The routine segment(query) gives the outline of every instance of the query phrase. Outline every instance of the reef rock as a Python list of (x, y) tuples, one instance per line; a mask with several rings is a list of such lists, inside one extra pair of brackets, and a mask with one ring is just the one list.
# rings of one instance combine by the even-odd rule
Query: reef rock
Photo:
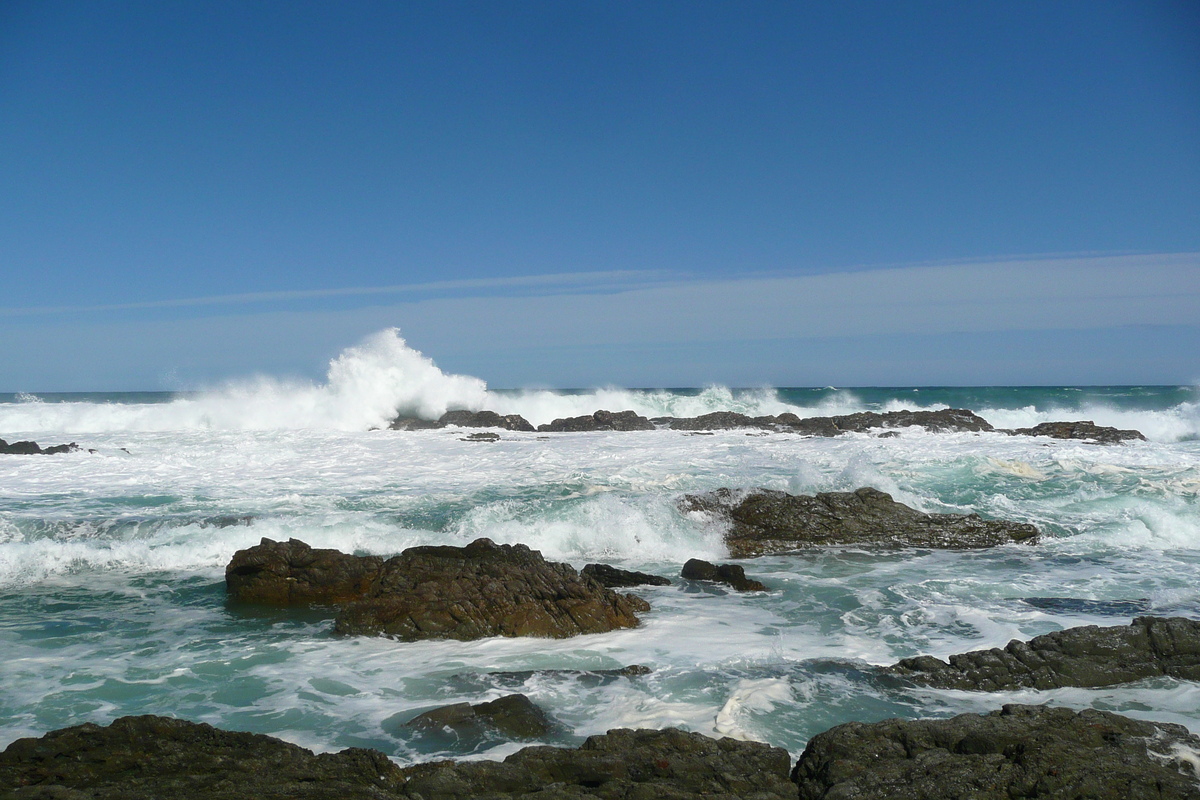
[(315, 549), (295, 538), (283, 543), (263, 537), (259, 545), (235, 552), (225, 572), (228, 597), (235, 601), (280, 606), (303, 605), (339, 605), (361, 599), (378, 576), (384, 561), (382, 557), (349, 555), (333, 549)]
[(698, 559), (691, 559), (685, 563), (680, 576), (689, 580), (709, 581), (725, 584), (738, 591), (744, 592), (755, 591), (767, 591), (767, 587), (759, 581), (747, 578), (742, 566), (729, 564), (717, 565)]
[(0, 438), (0, 455), (31, 455), (36, 454), (49, 455), (80, 451), (81, 449), (75, 442), (51, 446), (43, 449), (35, 441), (21, 441), (9, 443)]
[(1035, 637), (1027, 642), (1013, 640), (1004, 649), (994, 648), (950, 656), (948, 663), (929, 655), (905, 659), (884, 671), (921, 684), (941, 688), (986, 691), (1010, 690), (1023, 688), (1046, 689), (1065, 687), (1100, 687), (1160, 676), (1167, 676), (1187, 680), (1200, 680), (1200, 621), (1177, 617), (1168, 618), (1138, 617), (1129, 625), (1107, 627), (1091, 626), (1076, 627)]
[(873, 800), (907, 800), (1045, 798), (1108, 800), (1148, 799), (1194, 800), (1200, 796), (1200, 787), (1194, 769), (1200, 739), (1179, 725), (1139, 721), (1104, 711), (1013, 705), (1005, 705), (1002, 710), (983, 715), (967, 714), (944, 720), (890, 720), (874, 723), (849, 722), (815, 736), (809, 742), (793, 771), (801, 800), (833, 800), (837, 798), (869, 798)]
[(1010, 429), (1003, 431), (1012, 435), (1045, 436), (1058, 439), (1089, 440), (1104, 444), (1113, 444), (1131, 440), (1145, 441), (1146, 437), (1137, 430), (1122, 430), (1114, 427), (1100, 426), (1089, 420), (1068, 422), (1051, 422), (1041, 423), (1031, 428)]
[(541, 554), (523, 545), (498, 545), (487, 539), (479, 539), (465, 547), (437, 546), (413, 547), (384, 562), (376, 579), (361, 600), (344, 607), (335, 620), (335, 632), (342, 634), (383, 634), (403, 640), (442, 638), (467, 640), (493, 636), (536, 636), (558, 638), (638, 626), (637, 612), (650, 610), (648, 603), (634, 596), (618, 594), (578, 575), (570, 565), (545, 561)]
[(502, 415), (492, 411), (482, 411), (474, 412), (462, 410), (446, 412), (437, 422), (438, 427), (445, 427), (451, 425), (463, 427), (486, 427), (499, 428), (512, 431), (521, 431), (532, 432), (536, 429), (521, 416), (516, 414)]
[(442, 707), (418, 715), (404, 724), (406, 728), (441, 736), (449, 736), (461, 740), (485, 740), (497, 735), (509, 739), (536, 739), (547, 735), (556, 729), (556, 725), (547, 714), (524, 694), (511, 694), (492, 701), (472, 705), (465, 702)]
[(819, 493), (815, 496), (793, 495), (780, 491), (760, 489), (743, 494), (725, 488), (701, 495), (685, 495), (678, 503), (683, 512), (704, 512), (728, 522), (729, 527), (725, 539), (731, 555), (738, 558), (793, 551), (807, 547), (830, 545), (858, 545), (960, 549), (980, 548), (1015, 542), (1033, 542), (1039, 534), (1037, 528), (1029, 524), (983, 519), (977, 515), (926, 514), (893, 500), (890, 495), (868, 486), (852, 492)]
[(596, 581), (608, 588), (624, 588), (642, 585), (670, 585), (671, 581), (664, 577), (641, 572), (621, 569), (603, 564), (587, 564), (581, 571), (582, 576)]
[(572, 432), (605, 431), (609, 430), (618, 431), (654, 430), (655, 426), (650, 420), (630, 410), (618, 412), (599, 410), (590, 415), (556, 419), (549, 423), (538, 426), (538, 432)]

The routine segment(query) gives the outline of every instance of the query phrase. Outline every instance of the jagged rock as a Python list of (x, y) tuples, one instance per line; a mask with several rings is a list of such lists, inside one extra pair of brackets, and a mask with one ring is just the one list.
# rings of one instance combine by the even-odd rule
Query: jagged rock
[(710, 413), (690, 418), (667, 418), (669, 422), (669, 427), (673, 430), (698, 431), (703, 430), (717, 430), (741, 428), (773, 428), (776, 423), (776, 418), (770, 416), (753, 418), (743, 414), (735, 412), (722, 411)]
[(237, 800), (298, 798), (304, 800), (380, 800), (404, 796), (404, 773), (381, 752), (356, 748), (322, 756), (266, 735), (223, 731), (208, 725), (155, 716), (122, 717), (106, 727), (86, 724), (51, 732), (40, 738), (17, 739), (0, 756), (0, 798), (61, 798), (65, 800), (131, 800), (135, 798), (171, 798), (175, 800)]
[(605, 587), (612, 588), (623, 588), (641, 585), (670, 585), (671, 581), (664, 577), (636, 571), (625, 570), (602, 564), (587, 564), (581, 571), (582, 576), (595, 580)]
[(438, 421), (429, 420), (410, 416), (400, 416), (393, 420), (389, 425), (389, 429), (406, 431), (436, 429), (443, 427)]
[(729, 526), (725, 538), (732, 557), (741, 558), (827, 545), (861, 545), (963, 549), (988, 547), (1013, 542), (1032, 542), (1038, 535), (1037, 527), (1029, 524), (983, 519), (977, 515), (926, 514), (893, 500), (889, 494), (865, 486), (853, 492), (819, 493), (815, 496), (793, 495), (781, 491), (760, 489), (743, 494), (725, 488), (701, 495), (684, 495), (678, 503), (682, 511), (707, 513), (727, 522)]
[(551, 718), (524, 694), (511, 694), (493, 701), (476, 704), (462, 702), (425, 712), (414, 717), (406, 723), (404, 727), (440, 737), (449, 737), (465, 742), (485, 741), (498, 736), (509, 739), (537, 739), (552, 733), (557, 727)]
[(620, 595), (578, 575), (570, 565), (545, 561), (540, 553), (522, 545), (498, 545), (482, 538), (464, 547), (432, 546), (410, 548), (382, 564), (377, 578), (362, 599), (343, 608), (334, 622), (338, 634), (383, 634), (404, 640), (443, 638), (467, 640), (493, 636), (536, 636), (558, 638), (638, 626), (637, 612), (650, 610), (648, 603), (632, 595)]
[(502, 415), (488, 410), (475, 412), (462, 410), (448, 412), (440, 417), (436, 424), (440, 427), (454, 425), (462, 427), (493, 427), (513, 431), (521, 431), (532, 432), (536, 429), (521, 416), (516, 414)]
[(9, 443), (0, 438), (0, 455), (28, 455), (37, 454), (50, 455), (81, 451), (80, 447), (74, 442), (52, 446), (43, 449), (35, 441), (21, 441)]
[(495, 442), (501, 439), (500, 435), (492, 432), (481, 432), (479, 433), (474, 433), (460, 439), (460, 441), (477, 442)]
[(1191, 759), (1200, 747), (1200, 739), (1179, 725), (1135, 720), (1104, 711), (1013, 705), (1005, 705), (1002, 710), (983, 715), (967, 714), (944, 720), (890, 720), (874, 723), (849, 722), (817, 735), (808, 743), (793, 772), (801, 800), (868, 798), (875, 800), (908, 800), (1044, 798), (1111, 800), (1199, 798), (1200, 789)]
[(83, 725), (12, 743), (0, 756), (0, 799), (129, 800), (136, 798), (170, 798), (174, 800), (378, 800), (405, 798), (430, 800), (578, 798), (708, 800), (795, 800), (796, 786), (788, 779), (789, 757), (785, 750), (760, 743), (711, 738), (678, 730), (616, 730), (589, 738), (580, 748), (526, 747), (502, 761), (436, 762), (400, 769), (379, 751), (355, 748), (321, 756), (265, 735), (227, 732), (205, 725), (157, 716), (120, 718), (109, 726)]
[(690, 559), (684, 566), (681, 572), (681, 577), (690, 580), (696, 580), (709, 581), (726, 584), (738, 591), (767, 591), (767, 587), (759, 581), (747, 578), (743, 566), (730, 564), (714, 565), (709, 562), (698, 559)]
[(419, 765), (403, 770), (408, 780), (405, 790), (409, 795), (444, 800), (541, 798), (631, 800), (700, 800), (779, 800), (796, 798), (796, 786), (788, 779), (789, 756), (784, 750), (760, 743), (711, 738), (670, 728), (661, 731), (616, 729), (601, 736), (592, 736), (576, 750), (542, 746), (527, 747), (502, 761), (442, 762)]
[(599, 410), (590, 415), (556, 419), (549, 423), (538, 426), (538, 432), (578, 432), (611, 430), (620, 431), (654, 430), (655, 426), (651, 421), (633, 411), (610, 412), (605, 410)]
[(941, 688), (987, 691), (997, 691), (1023, 688), (1046, 689), (1065, 687), (1100, 687), (1160, 676), (1200, 681), (1200, 622), (1184, 618), (1138, 617), (1130, 625), (1109, 627), (1081, 626), (1039, 636), (1025, 642), (1013, 639), (1004, 649), (994, 648), (949, 656), (949, 663), (930, 656), (904, 659), (884, 671), (921, 684)]
[(315, 549), (295, 538), (283, 543), (263, 537), (259, 545), (235, 552), (225, 572), (228, 597), (236, 601), (281, 606), (313, 604), (337, 605), (361, 599), (378, 576), (385, 559), (375, 556), (354, 556), (332, 549)]
[(1131, 440), (1145, 441), (1146, 437), (1137, 430), (1123, 430), (1112, 427), (1095, 425), (1092, 420), (1067, 422), (1051, 422), (1041, 423), (1031, 428), (1010, 429), (1002, 431), (1011, 435), (1044, 436), (1060, 439), (1089, 440), (1105, 444), (1113, 444)]
[(752, 417), (734, 412), (715, 412), (691, 418), (657, 417), (653, 422), (678, 430), (692, 431), (749, 428), (788, 431), (814, 436), (836, 436), (846, 432), (864, 432), (876, 428), (894, 428), (920, 426), (934, 432), (957, 431), (992, 431), (993, 427), (984, 419), (965, 409), (945, 409), (936, 411), (859, 412), (855, 414), (826, 417), (799, 418), (795, 413), (786, 412), (777, 416), (764, 416)]
[(986, 432), (994, 430), (991, 424), (971, 411), (964, 409), (943, 409), (935, 411), (915, 411), (903, 410), (883, 413), (871, 412), (861, 412), (849, 415), (835, 416), (830, 418), (839, 430), (849, 432), (865, 432), (874, 428), (894, 428), (920, 426), (931, 432), (959, 431), (964, 432)]

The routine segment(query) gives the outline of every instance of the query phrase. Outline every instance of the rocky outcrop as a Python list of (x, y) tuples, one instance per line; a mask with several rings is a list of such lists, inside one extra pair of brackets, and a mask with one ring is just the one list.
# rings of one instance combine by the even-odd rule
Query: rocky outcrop
[(1131, 798), (1179, 799), (1200, 797), (1200, 784), (1190, 762), (1200, 748), (1200, 739), (1179, 725), (1139, 721), (1104, 711), (1012, 705), (986, 715), (966, 714), (945, 720), (890, 720), (874, 723), (847, 722), (812, 738), (794, 769), (800, 800), (832, 800), (836, 798), (870, 798), (874, 800), (940, 800), (944, 798), (1089, 798), (1095, 800), (1127, 800)]
[(482, 411), (474, 412), (462, 410), (458, 411), (450, 411), (440, 417), (437, 423), (440, 428), (452, 425), (463, 427), (479, 427), (500, 428), (505, 430), (533, 432), (535, 428), (521, 416), (515, 414), (503, 415), (490, 411)]
[(541, 554), (523, 545), (497, 545), (484, 538), (465, 546), (413, 547), (387, 560), (376, 556), (354, 556), (327, 549), (315, 549), (295, 539), (285, 543), (263, 539), (260, 545), (236, 552), (226, 569), (227, 590), (232, 600), (271, 605), (333, 605), (341, 607), (335, 621), (335, 632), (342, 634), (383, 634), (405, 640), (440, 638), (467, 640), (493, 636), (538, 636), (559, 638), (637, 626), (636, 612), (649, 611), (649, 605), (638, 597), (618, 594), (578, 575), (570, 565), (544, 561)]
[(645, 417), (638, 415), (633, 411), (611, 412), (604, 410), (599, 410), (590, 415), (556, 419), (547, 424), (539, 425), (537, 429), (540, 432), (558, 432), (615, 431), (655, 430), (656, 426)]
[(929, 656), (904, 659), (885, 671), (921, 684), (941, 688), (983, 691), (998, 691), (1024, 688), (1045, 689), (1064, 687), (1101, 687), (1160, 676), (1200, 681), (1200, 621), (1183, 618), (1139, 617), (1129, 625), (1108, 627), (1090, 626), (1076, 627), (1036, 637), (1027, 642), (1013, 640), (1004, 649), (994, 648), (950, 656), (948, 662)]
[(480, 432), (469, 434), (465, 437), (460, 438), (460, 441), (475, 442), (495, 442), (501, 439), (500, 435), (492, 432)]
[(767, 587), (759, 581), (747, 578), (743, 566), (730, 564), (717, 565), (698, 559), (689, 559), (682, 568), (681, 577), (690, 580), (708, 581), (725, 584), (738, 591), (744, 592), (757, 591), (767, 591)]
[(466, 743), (481, 742), (496, 738), (512, 740), (541, 738), (555, 731), (557, 727), (552, 719), (524, 694), (511, 694), (489, 702), (473, 704), (462, 702), (424, 712), (410, 719), (403, 726), (418, 732), (443, 738), (452, 738)]
[(626, 570), (603, 564), (587, 564), (581, 571), (582, 576), (596, 581), (607, 588), (624, 588), (642, 585), (653, 585), (657, 586), (670, 585), (671, 581), (667, 578), (642, 572)]
[(1044, 436), (1058, 439), (1079, 440), (1087, 440), (1105, 444), (1116, 444), (1124, 441), (1137, 440), (1145, 441), (1146, 437), (1137, 430), (1122, 430), (1114, 427), (1100, 426), (1089, 420), (1068, 422), (1051, 422), (1041, 423), (1031, 428), (1007, 429), (1002, 431), (1011, 435)]
[(777, 418), (773, 416), (752, 417), (736, 412), (723, 411), (710, 413), (690, 418), (659, 418), (655, 421), (665, 422), (671, 430), (695, 431), (718, 430), (742, 428), (755, 428), (772, 429), (776, 427)]
[(263, 537), (259, 545), (236, 552), (227, 566), (225, 574), (228, 597), (233, 601), (279, 606), (306, 605), (341, 605), (361, 599), (378, 576), (384, 561), (382, 557), (349, 555), (333, 549), (315, 549), (295, 538), (283, 543)]
[(578, 575), (570, 565), (545, 561), (540, 553), (522, 545), (498, 545), (484, 538), (463, 547), (431, 546), (410, 548), (382, 564), (377, 578), (362, 599), (343, 608), (335, 620), (335, 632), (342, 634), (382, 634), (404, 640), (439, 638), (467, 640), (493, 636), (535, 636), (557, 638), (638, 626), (637, 612), (650, 610), (646, 602), (634, 596), (618, 594)]
[(87, 724), (51, 732), (42, 737), (16, 740), (0, 756), (0, 797), (66, 800), (110, 800), (138, 798), (237, 800), (298, 798), (302, 800), (379, 800), (403, 796), (405, 774), (381, 752), (355, 748), (335, 754), (316, 755), (305, 749), (265, 735), (224, 731), (207, 725), (156, 716), (122, 717), (106, 727)]
[(406, 798), (432, 800), (571, 798), (709, 800), (795, 800), (797, 787), (788, 778), (788, 752), (761, 743), (711, 738), (678, 730), (615, 730), (588, 739), (580, 748), (526, 747), (502, 761), (436, 762), (400, 769), (379, 751), (356, 748), (321, 756), (265, 735), (226, 732), (207, 725), (159, 717), (124, 717), (105, 727), (87, 724), (12, 743), (0, 756), (0, 788), (0, 797), (29, 800), (129, 800), (133, 798), (171, 798), (175, 800), (378, 800)]
[(35, 441), (21, 441), (9, 443), (0, 438), (0, 455), (32, 455), (36, 454), (49, 455), (80, 451), (82, 449), (74, 442), (41, 448)]
[(893, 500), (889, 494), (865, 486), (853, 492), (819, 493), (815, 496), (793, 495), (780, 491), (760, 489), (743, 494), (725, 488), (701, 495), (685, 495), (678, 503), (683, 512), (704, 512), (726, 522), (729, 528), (724, 538), (732, 556), (738, 558), (793, 551), (807, 547), (831, 545), (856, 545), (961, 549), (981, 548), (1014, 542), (1033, 542), (1038, 534), (1037, 528), (1029, 524), (983, 519), (977, 515), (926, 514)]
[(789, 412), (774, 416), (749, 416), (734, 412), (715, 412), (691, 418), (659, 417), (652, 421), (675, 430), (693, 431), (750, 428), (793, 432), (813, 436), (835, 436), (848, 432), (865, 432), (878, 428), (890, 429), (917, 426), (933, 432), (959, 431), (976, 432), (992, 431), (993, 427), (984, 419), (966, 409), (945, 409), (934, 411), (861, 412), (849, 415), (801, 418)]

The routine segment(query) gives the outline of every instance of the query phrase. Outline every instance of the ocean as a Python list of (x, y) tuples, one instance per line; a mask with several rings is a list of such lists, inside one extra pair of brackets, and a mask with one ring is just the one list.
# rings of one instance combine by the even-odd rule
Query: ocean
[[(1089, 707), (1200, 729), (1200, 685), (1165, 677), (1112, 688), (980, 693), (915, 688), (880, 679), (870, 668), (922, 653), (941, 657), (1083, 624), (1121, 625), (1142, 614), (1200, 616), (1200, 392), (1192, 386), (595, 389), (582, 391), (494, 391), (476, 377), (447, 375), (390, 330), (343, 351), (322, 384), (255, 378), (195, 393), (0, 394), (0, 438), (50, 445), (76, 441), (85, 451), (53, 456), (0, 456), (0, 744), (66, 726), (150, 712), (273, 735), (320, 752), (372, 746), (404, 764), (439, 758), (499, 758), (529, 743), (415, 739), (403, 722), (433, 707), (523, 692), (560, 723), (546, 744), (572, 745), (613, 727), (667, 727), (768, 742), (798, 755), (810, 737), (839, 723), (988, 711), (1011, 701)], [(381, 638), (335, 638), (330, 617), (317, 611), (242, 609), (226, 604), (223, 572), (232, 554), (266, 537), (383, 556), (419, 544), (522, 543), (577, 568), (597, 561), (676, 578), (671, 586), (634, 589), (652, 605), (639, 628), (562, 640), (520, 639), (403, 643)], [(770, 592), (741, 594), (677, 579), (687, 559), (726, 560), (719, 526), (677, 510), (680, 495), (716, 489), (765, 487), (797, 493), (850, 490), (871, 485), (922, 511), (964, 513), (1034, 523), (1044, 532), (1040, 543), (975, 551), (883, 550), (837, 547), (738, 562)], [(1000, 428), (1079, 418), (1143, 432), (1149, 440), (1112, 446), (993, 433), (849, 434), (830, 439), (736, 429), (698, 436), (671, 430), (541, 434), (504, 431), (498, 443), (464, 441), (461, 428), (404, 432), (383, 429), (398, 412), (434, 417), (453, 407), (521, 414), (534, 425), (602, 409), (684, 417), (720, 410), (805, 416), (944, 407), (969, 408)], [(633, 678), (580, 674), (635, 664), (653, 671)]]

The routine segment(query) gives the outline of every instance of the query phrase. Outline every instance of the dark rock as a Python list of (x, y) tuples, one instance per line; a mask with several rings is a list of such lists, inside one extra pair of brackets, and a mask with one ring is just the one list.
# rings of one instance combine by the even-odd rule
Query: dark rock
[(444, 800), (540, 798), (605, 798), (613, 800), (688, 800), (706, 798), (713, 800), (760, 800), (795, 799), (796, 787), (788, 778), (789, 757), (786, 751), (760, 743), (711, 738), (674, 729), (657, 731), (617, 729), (589, 739), (576, 750), (542, 746), (528, 747), (499, 762), (478, 761), (429, 763), (405, 769), (407, 795)]
[(440, 417), (437, 424), (441, 427), (452, 425), (463, 427), (491, 427), (514, 431), (522, 431), (531, 432), (536, 429), (519, 414), (501, 415), (491, 411), (484, 411), (474, 412), (463, 410), (448, 412)]
[(877, 428), (899, 428), (917, 425), (934, 432), (957, 431), (990, 431), (994, 429), (987, 421), (966, 409), (945, 409), (936, 411), (863, 412), (842, 416), (801, 418), (789, 412), (775, 416), (752, 417), (734, 412), (715, 412), (691, 418), (660, 417), (651, 421), (675, 430), (696, 431), (747, 428), (787, 431), (813, 436), (836, 436), (846, 432), (864, 432)]
[(550, 717), (524, 694), (513, 694), (488, 702), (473, 705), (463, 702), (425, 712), (407, 721), (405, 727), (442, 737), (449, 736), (464, 742), (484, 741), (498, 737), (508, 739), (537, 739), (548, 735), (558, 728)]
[(236, 552), (227, 566), (225, 575), (228, 595), (234, 601), (281, 606), (315, 604), (342, 604), (361, 599), (378, 576), (384, 561), (382, 557), (349, 555), (332, 549), (315, 549), (295, 538), (283, 543), (264, 538), (259, 545)]
[(657, 586), (670, 585), (671, 581), (667, 578), (642, 572), (625, 570), (602, 564), (588, 564), (580, 571), (583, 577), (590, 578), (609, 588), (622, 588), (643, 585), (653, 585)]
[(0, 798), (83, 798), (107, 800), (151, 798), (234, 800), (299, 798), (303, 800), (379, 800), (404, 796), (404, 773), (379, 751), (353, 748), (336, 754), (315, 755), (307, 750), (265, 735), (223, 731), (207, 725), (156, 716), (122, 717), (106, 727), (87, 724), (51, 732), (42, 737), (16, 740), (0, 756)]
[(495, 442), (501, 439), (500, 435), (492, 432), (482, 432), (480, 433), (474, 433), (460, 439), (460, 441), (477, 442)]
[(794, 551), (806, 547), (830, 545), (859, 545), (964, 549), (987, 547), (1014, 542), (1033, 542), (1038, 534), (1037, 528), (1029, 524), (983, 519), (977, 515), (925, 514), (893, 500), (889, 494), (865, 486), (853, 492), (819, 493), (815, 496), (793, 495), (779, 491), (758, 489), (743, 495), (724, 488), (702, 495), (685, 495), (678, 504), (684, 512), (702, 511), (727, 521), (730, 526), (725, 538), (733, 558)]
[(377, 578), (363, 598), (342, 609), (335, 622), (335, 632), (342, 634), (383, 634), (404, 640), (439, 638), (468, 640), (492, 636), (537, 636), (557, 638), (638, 626), (637, 612), (650, 610), (647, 602), (631, 595), (620, 595), (578, 575), (570, 565), (545, 561), (540, 553), (522, 545), (497, 545), (487, 539), (479, 539), (465, 547), (431, 546), (410, 548), (382, 564)]
[(921, 684), (941, 688), (983, 691), (998, 691), (1022, 688), (1045, 689), (1065, 687), (1101, 687), (1160, 676), (1200, 681), (1200, 622), (1184, 618), (1139, 617), (1129, 625), (1109, 627), (1083, 626), (1038, 636), (1026, 642), (1013, 640), (1004, 649), (994, 648), (949, 656), (949, 663), (930, 656), (904, 659), (883, 671)]
[(643, 665), (631, 665), (617, 669), (577, 670), (559, 669), (504, 671), (484, 673), (468, 673), (455, 676), (455, 680), (463, 686), (477, 690), (498, 686), (513, 687), (522, 686), (535, 677), (562, 678), (575, 680), (581, 687), (592, 688), (610, 684), (619, 680), (644, 676), (652, 673), (651, 669)]
[(578, 798), (708, 800), (795, 800), (796, 786), (788, 779), (789, 757), (786, 751), (760, 743), (711, 738), (678, 730), (614, 730), (588, 739), (580, 748), (526, 747), (502, 761), (434, 762), (401, 769), (378, 751), (355, 748), (321, 756), (265, 735), (222, 731), (203, 724), (150, 716), (121, 718), (109, 726), (83, 725), (12, 743), (0, 756), (0, 797), (111, 800), (158, 798), (177, 800), (378, 800), (402, 798), (432, 800)]
[(1098, 426), (1089, 421), (1057, 422), (1041, 423), (1031, 428), (1004, 430), (1011, 435), (1044, 436), (1059, 439), (1089, 440), (1105, 444), (1112, 444), (1130, 440), (1146, 440), (1145, 436), (1137, 430), (1121, 430), (1114, 427)]
[(1076, 614), (1081, 613), (1114, 616), (1130, 616), (1134, 614), (1149, 611), (1152, 606), (1150, 599), (1141, 598), (1132, 600), (1106, 600), (1102, 601), (1060, 597), (1028, 597), (1021, 600), (1028, 605), (1045, 610)]
[(776, 417), (764, 417), (752, 418), (741, 413), (727, 412), (714, 412), (691, 418), (670, 418), (669, 427), (673, 430), (695, 431), (708, 430), (717, 430), (741, 428), (774, 428)]
[(31, 455), (35, 454), (50, 455), (81, 451), (81, 448), (75, 443), (63, 444), (42, 448), (34, 441), (21, 441), (9, 443), (0, 438), (0, 455)]
[(438, 421), (429, 420), (408, 416), (400, 416), (393, 420), (389, 425), (389, 429), (394, 430), (402, 430), (406, 431), (436, 429), (443, 427)]
[(875, 723), (849, 722), (812, 737), (793, 771), (801, 800), (832, 800), (836, 798), (870, 798), (874, 800), (906, 800), (1042, 798), (1117, 800), (1140, 798), (1162, 800), (1200, 797), (1200, 783), (1183, 755), (1200, 749), (1200, 739), (1179, 725), (1139, 721), (1104, 711), (1014, 705), (987, 714), (965, 714), (945, 720), (887, 720)]
[(698, 580), (709, 581), (726, 584), (738, 591), (767, 591), (767, 587), (759, 581), (746, 578), (743, 566), (729, 564), (717, 565), (698, 559), (690, 559), (684, 566), (681, 572), (681, 577), (690, 580)]
[(572, 432), (605, 431), (609, 430), (620, 431), (654, 430), (655, 426), (650, 420), (631, 411), (611, 412), (604, 410), (597, 410), (594, 414), (576, 417), (555, 419), (550, 423), (538, 426), (538, 432)]

